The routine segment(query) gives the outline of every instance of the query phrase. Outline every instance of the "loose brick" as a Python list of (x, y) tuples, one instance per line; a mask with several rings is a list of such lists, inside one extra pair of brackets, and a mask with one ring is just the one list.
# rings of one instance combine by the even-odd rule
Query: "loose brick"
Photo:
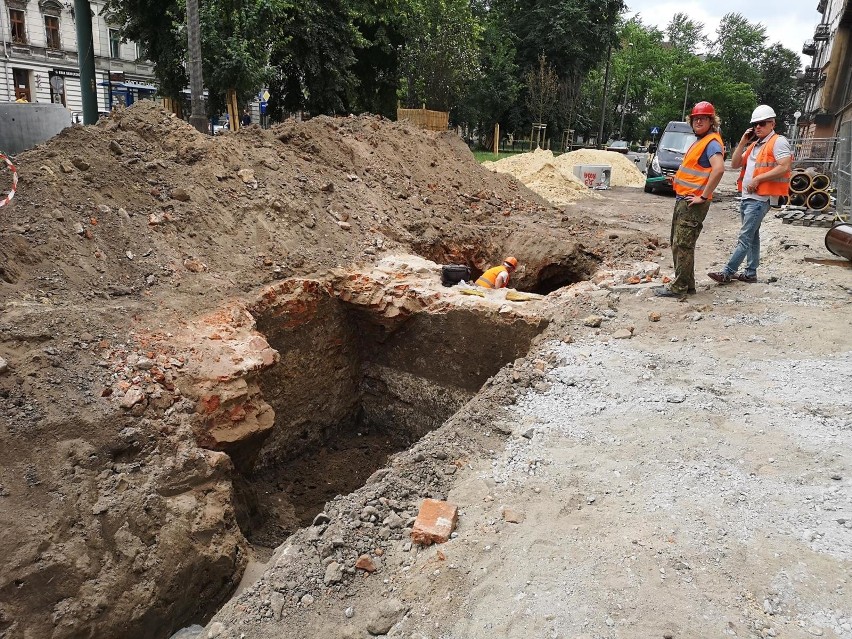
[(370, 556), (366, 554), (360, 556), (356, 562), (355, 567), (369, 573), (372, 573), (376, 571), (376, 567), (375, 564)]
[(458, 518), (458, 507), (450, 502), (429, 499), (424, 499), (412, 529), (411, 535), (414, 542), (423, 545), (429, 545), (433, 543), (443, 543), (447, 541), (456, 526)]

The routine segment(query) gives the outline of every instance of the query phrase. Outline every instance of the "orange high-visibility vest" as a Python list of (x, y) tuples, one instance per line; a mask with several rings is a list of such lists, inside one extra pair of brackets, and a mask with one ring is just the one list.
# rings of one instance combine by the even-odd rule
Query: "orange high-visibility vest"
[(724, 157), (724, 143), (719, 133), (713, 132), (707, 134), (692, 144), (685, 156), (673, 179), (673, 185), (676, 193), (681, 196), (694, 195), (702, 195), (712, 170), (701, 166), (698, 161), (711, 140), (716, 140), (722, 147), (722, 152)]
[[(753, 178), (768, 172), (779, 164), (774, 154), (774, 148), (778, 133), (772, 132), (769, 140), (762, 145), (757, 154)], [(757, 187), (756, 194), (764, 196), (789, 196), (789, 182), (792, 172), (788, 170), (785, 174), (760, 182)], [(742, 185), (746, 170), (746, 161), (750, 157), (757, 140), (747, 148), (743, 156), (744, 160), (737, 183), (738, 190), (742, 192)]]
[(500, 265), (500, 266), (493, 267), (487, 270), (476, 280), (475, 284), (487, 288), (495, 288), (498, 275), (502, 272), (506, 272), (508, 276), (506, 282), (508, 283), (510, 274), (505, 266)]

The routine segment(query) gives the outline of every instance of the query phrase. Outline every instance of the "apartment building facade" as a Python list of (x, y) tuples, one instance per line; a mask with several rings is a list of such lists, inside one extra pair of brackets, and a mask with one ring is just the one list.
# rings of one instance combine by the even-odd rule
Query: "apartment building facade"
[[(68, 0), (0, 0), (0, 101), (24, 101), (34, 103), (60, 103), (73, 113), (80, 113), (82, 109), (74, 3)], [(138, 99), (153, 98), (157, 90), (151, 64), (140, 58), (140, 51), (135, 43), (121, 42), (118, 23), (104, 8), (104, 2), (91, 1), (92, 30), (99, 111), (108, 111), (115, 106), (131, 104)]]
[(804, 69), (803, 80), (808, 90), (806, 101), (798, 122), (798, 137), (802, 139), (815, 138), (835, 138), (843, 124), (852, 120), (852, 0), (819, 0), (817, 7), (822, 16), (820, 23), (815, 26), (813, 37), (805, 41), (802, 52), (813, 57), (811, 64)]

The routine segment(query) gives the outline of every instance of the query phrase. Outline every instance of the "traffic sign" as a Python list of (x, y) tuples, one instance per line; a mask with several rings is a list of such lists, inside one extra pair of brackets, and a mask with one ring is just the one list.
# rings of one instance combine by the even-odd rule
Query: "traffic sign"
[(659, 133), (659, 128), (655, 126), (650, 129), (650, 134), (653, 136), (657, 136)]
[(267, 88), (262, 88), (258, 94), (258, 97), (259, 101), (264, 102), (268, 102), (271, 96)]
[(261, 101), (259, 104), (259, 111), (261, 115), (265, 115), (267, 110), (268, 102), (266, 101)]

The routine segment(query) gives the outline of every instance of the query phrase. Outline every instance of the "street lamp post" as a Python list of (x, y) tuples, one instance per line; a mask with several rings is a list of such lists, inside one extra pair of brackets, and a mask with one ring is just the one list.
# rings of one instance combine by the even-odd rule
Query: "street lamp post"
[(686, 85), (683, 104), (682, 115), (682, 121), (685, 121), (685, 115), (687, 104), (688, 91), (689, 85), (689, 77), (687, 77), (686, 80)]
[(802, 115), (801, 111), (797, 110), (794, 114), (794, 124), (792, 138), (792, 144), (794, 157), (797, 155), (796, 150), (796, 143), (799, 136), (798, 124), (798, 120)]

